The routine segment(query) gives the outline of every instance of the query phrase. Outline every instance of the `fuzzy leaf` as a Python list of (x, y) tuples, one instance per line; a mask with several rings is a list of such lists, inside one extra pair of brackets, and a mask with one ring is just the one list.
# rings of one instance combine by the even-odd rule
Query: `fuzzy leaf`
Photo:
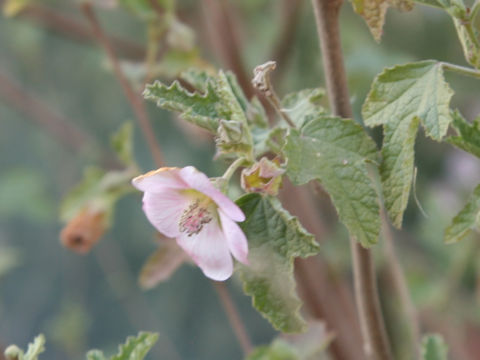
[(413, 7), (413, 0), (351, 0), (354, 8), (355, 12), (362, 16), (366, 22), (375, 40), (379, 42), (383, 33), (383, 26), (385, 22), (385, 18), (388, 7), (392, 6), (402, 11), (410, 11)]
[(133, 127), (132, 123), (127, 122), (111, 137), (111, 146), (116, 153), (118, 157), (126, 167), (132, 166), (136, 166), (133, 155)]
[(369, 247), (377, 242), (380, 228), (379, 207), (379, 201), (367, 168), (367, 161), (373, 162), (377, 161), (377, 150), (374, 142), (370, 139), (361, 126), (350, 120), (332, 117), (320, 117), (310, 121), (300, 130), (291, 130), (284, 151), (288, 160), (287, 167), (287, 174), (293, 182), (298, 185), (304, 184), (314, 179), (319, 181), (330, 195), (339, 215), (340, 219), (347, 227), (351, 235), (365, 247)]
[(447, 356), (448, 348), (443, 339), (440, 335), (425, 335), (422, 340), (422, 346), (421, 350), (422, 354), (422, 360), (447, 360)]
[(474, 155), (480, 158), (480, 117), (475, 119), (472, 124), (466, 121), (458, 111), (452, 111), (452, 120), (453, 118), (452, 127), (457, 131), (458, 136), (451, 136), (446, 139), (449, 143), (456, 146), (461, 149)]
[(480, 184), (474, 190), (474, 192), (465, 206), (453, 219), (451, 224), (446, 228), (444, 241), (447, 243), (454, 243), (459, 241), (466, 237), (474, 229), (478, 229), (480, 224), (479, 214), (480, 216)]
[(407, 205), (413, 174), (414, 152), (414, 145), (418, 123), (421, 122), (428, 136), (435, 140), (440, 141), (445, 135), (451, 120), (449, 106), (453, 92), (443, 78), (443, 72), (440, 64), (434, 61), (428, 60), (389, 68), (376, 77), (369, 94), (363, 106), (362, 113), (366, 126), (384, 125), (384, 138), (382, 150), (383, 160), (380, 170), (386, 207), (395, 227), (401, 227), (404, 210)]
[(286, 342), (280, 339), (276, 339), (270, 345), (257, 347), (245, 360), (301, 360), (301, 359), (295, 348)]
[(325, 110), (320, 103), (326, 92), (321, 88), (316, 88), (314, 89), (306, 89), (286, 95), (282, 100), (282, 107), (287, 113), (295, 124), (299, 127), (303, 126), (303, 125), (309, 116), (324, 114)]
[(174, 240), (169, 239), (164, 241), (160, 247), (149, 257), (143, 266), (141, 272), (139, 279), (139, 283), (143, 289), (150, 289), (154, 287), (159, 283), (168, 279), (188, 258), (186, 254), (178, 245)]
[(45, 351), (45, 338), (43, 334), (41, 334), (34, 338), (33, 343), (28, 344), (28, 348), (26, 353), (15, 345), (8, 346), (5, 352), (5, 356), (7, 360), (38, 360), (38, 356)]
[(87, 360), (107, 360), (107, 359), (101, 350), (91, 350), (86, 354)]
[(149, 332), (140, 332), (137, 337), (129, 336), (124, 344), (119, 346), (119, 350), (117, 355), (112, 356), (110, 360), (143, 360), (147, 353), (151, 349), (158, 339), (158, 334)]
[(244, 292), (252, 297), (254, 307), (277, 329), (283, 332), (299, 332), (305, 329), (305, 323), (299, 312), (302, 303), (295, 292), (295, 282), (293, 273), (295, 257), (308, 257), (318, 253), (319, 247), (313, 236), (302, 227), (297, 218), (293, 217), (284, 209), (276, 198), (270, 197), (264, 197), (258, 194), (248, 194), (238, 199), (237, 203), (246, 215), (246, 220), (240, 224), (249, 242), (249, 266), (239, 265), (240, 277), (244, 285)]

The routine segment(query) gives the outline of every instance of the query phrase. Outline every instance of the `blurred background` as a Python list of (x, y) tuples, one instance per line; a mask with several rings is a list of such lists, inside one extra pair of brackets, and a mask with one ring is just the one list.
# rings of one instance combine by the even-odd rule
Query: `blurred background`
[[(48, 347), (43, 359), (81, 359), (89, 348), (99, 348), (111, 354), (126, 337), (145, 329), (160, 332), (160, 338), (149, 359), (242, 359), (241, 351), (210, 281), (196, 267), (183, 266), (170, 279), (145, 293), (136, 282), (143, 263), (157, 247), (154, 232), (142, 212), (140, 193), (127, 196), (118, 201), (112, 227), (88, 255), (79, 255), (61, 246), (59, 239), (60, 230), (59, 209), (63, 197), (81, 180), (85, 166), (116, 167), (109, 145), (111, 134), (127, 121), (136, 119), (108, 60), (75, 1), (31, 0), (14, 16), (0, 16), (0, 348), (13, 343), (23, 347), (38, 333), (45, 333)], [(477, 159), (450, 146), (426, 139), (421, 131), (416, 144), (418, 174), (416, 194), (427, 215), (423, 215), (414, 201), (409, 201), (404, 230), (394, 233), (396, 246), (424, 330), (443, 332), (456, 359), (476, 359), (480, 351), (480, 268), (478, 239), (473, 237), (453, 246), (443, 245), (443, 230), (480, 180), (480, 164)], [(304, 88), (324, 86), (319, 47), (310, 1), (264, 0), (227, 1), (230, 17), (214, 17), (215, 1), (176, 0), (175, 13), (181, 27), (176, 38), (161, 43), (150, 79), (159, 78), (168, 82), (186, 67), (198, 64), (232, 69), (247, 85), (253, 67), (268, 60), (278, 60), (275, 84), (279, 95)], [(387, 66), (416, 60), (433, 59), (466, 65), (451, 20), (440, 10), (418, 6), (408, 14), (389, 10), (381, 44), (375, 43), (365, 24), (346, 1), (342, 11), (342, 35), (351, 96), (357, 120), (361, 122), (360, 109), (375, 75)], [(139, 94), (145, 69), (145, 52), (151, 48), (151, 14), (143, 14), (133, 1), (96, 1), (93, 5), (102, 27), (112, 40), (122, 68)], [(193, 130), (180, 120), (148, 103), (147, 109), (166, 161), (171, 166), (193, 165), (210, 176), (219, 176), (225, 164), (211, 161), (215, 151), (211, 137)], [(330, 224), (328, 235), (321, 239), (322, 255), (339, 277), (350, 279), (350, 257), (347, 233), (343, 226)], [(227, 283), (255, 345), (268, 343), (277, 333), (251, 306), (250, 299), (242, 294), (240, 283), (235, 277)], [(447, 75), (455, 94), (453, 102), (470, 121), (480, 112), (478, 81)], [(389, 277), (383, 270), (383, 244), (376, 247), (380, 282), (390, 332), (395, 333), (396, 300), (388, 298)], [(135, 156), (143, 172), (156, 168), (139, 128), (134, 131)], [(224, 51), (229, 36), (225, 26), (234, 30), (238, 47), (237, 61)], [(375, 128), (371, 135), (381, 144), (381, 131)], [(401, 342), (394, 342), (398, 358), (402, 358)]]

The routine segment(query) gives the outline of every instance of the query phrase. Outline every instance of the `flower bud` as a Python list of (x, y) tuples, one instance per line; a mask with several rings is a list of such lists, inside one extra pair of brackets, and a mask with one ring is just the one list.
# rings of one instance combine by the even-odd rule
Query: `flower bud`
[(70, 220), (62, 230), (60, 235), (61, 243), (66, 247), (80, 254), (85, 254), (89, 252), (91, 248), (95, 245), (105, 232), (106, 228), (106, 217), (104, 212), (97, 212), (87, 210), (89, 209), (84, 209), (77, 214), (74, 218)]
[(247, 192), (259, 192), (271, 195), (275, 195), (278, 193), (282, 179), (281, 175), (286, 171), (279, 167), (275, 161), (271, 161), (264, 157), (251, 167), (242, 171), (241, 180), (242, 188)]

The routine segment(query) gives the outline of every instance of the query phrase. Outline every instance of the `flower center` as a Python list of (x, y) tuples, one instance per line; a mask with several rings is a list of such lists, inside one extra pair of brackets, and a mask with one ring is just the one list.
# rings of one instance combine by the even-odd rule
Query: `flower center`
[(179, 226), (179, 230), (186, 233), (190, 236), (197, 234), (201, 231), (204, 225), (209, 223), (213, 218), (211, 213), (206, 205), (205, 201), (201, 202), (196, 200), (185, 210), (180, 219)]

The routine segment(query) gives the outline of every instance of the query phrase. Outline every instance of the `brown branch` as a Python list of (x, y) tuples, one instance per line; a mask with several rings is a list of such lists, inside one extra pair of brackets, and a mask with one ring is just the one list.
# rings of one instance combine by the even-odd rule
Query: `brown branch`
[[(309, 313), (317, 318), (325, 320), (328, 326), (335, 334), (335, 338), (328, 350), (335, 360), (364, 360), (363, 356), (357, 352), (362, 343), (359, 325), (355, 318), (355, 310), (352, 296), (346, 283), (335, 275), (333, 269), (325, 260), (319, 256), (306, 259), (297, 258), (295, 263), (296, 277), (300, 294)], [(280, 196), (282, 203), (288, 211), (299, 218), (303, 226), (316, 237), (318, 242), (325, 237), (327, 231), (325, 223), (319, 216), (319, 212), (313, 200), (312, 193), (308, 186), (295, 187), (286, 178)]]
[(203, 3), (207, 29), (215, 51), (223, 64), (234, 72), (240, 85), (248, 98), (251, 98), (254, 94), (250, 81), (250, 75), (246, 72), (241, 53), (241, 48), (237, 33), (237, 29), (234, 27), (235, 21), (232, 10), (228, 1), (222, 0), (205, 0)]
[[(373, 259), (371, 251), (362, 247), (354, 238), (350, 239), (353, 261), (353, 266), (356, 301), (364, 342), (364, 350), (369, 360), (386, 360), (393, 359), (380, 307)], [(326, 78), (327, 90), (332, 111), (336, 115), (347, 118), (352, 118), (353, 114), (349, 100), (348, 90), (341, 46), (339, 19), (339, 13), (343, 0), (312, 0), (323, 59), (324, 73)]]
[(272, 79), (275, 84), (278, 84), (282, 75), (285, 74), (285, 69), (289, 59), (291, 56), (296, 33), (296, 29), (298, 24), (303, 3), (303, 0), (284, 0), (282, 10), (282, 25), (281, 30), (269, 60), (276, 61), (278, 70), (272, 74)]
[(212, 285), (213, 285), (216, 291), (224, 309), (227, 316), (230, 324), (240, 344), (245, 355), (249, 354), (252, 349), (252, 345), (250, 339), (243, 323), (235, 306), (227, 288), (225, 283), (212, 281)]
[(113, 47), (109, 39), (105, 34), (98, 21), (92, 7), (89, 3), (83, 3), (81, 8), (85, 16), (88, 20), (91, 26), (93, 33), (105, 52), (113, 67), (114, 73), (123, 90), (126, 97), (130, 104), (149, 147), (156, 165), (160, 167), (164, 166), (164, 162), (160, 147), (157, 141), (151, 124), (148, 115), (144, 101), (133, 89), (123, 72), (121, 68)]
[(81, 152), (85, 147), (85, 145), (93, 143), (93, 139), (76, 126), (74, 122), (53, 110), (45, 103), (39, 100), (32, 94), (24, 89), (18, 84), (1, 73), (5, 72), (0, 69), (0, 98), (4, 99), (6, 105), (14, 108), (35, 122), (58, 142), (74, 152)]
[[(16, 16), (19, 19), (24, 19), (32, 22), (44, 28), (57, 34), (82, 43), (91, 43), (95, 41), (94, 35), (90, 29), (81, 22), (72, 17), (51, 8), (38, 4), (30, 4)], [(110, 36), (109, 39), (116, 53), (120, 54), (121, 56), (136, 60), (142, 60), (145, 56), (145, 50), (143, 46), (128, 40), (114, 36)], [(0, 0), (0, 6), (4, 4), (4, 0)]]

